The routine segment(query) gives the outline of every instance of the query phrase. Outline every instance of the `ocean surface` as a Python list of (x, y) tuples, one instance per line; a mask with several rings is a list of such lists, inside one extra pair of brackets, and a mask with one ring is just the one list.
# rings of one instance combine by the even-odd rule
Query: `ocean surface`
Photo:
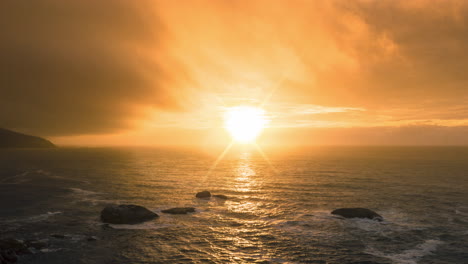
[[(44, 150), (0, 150), (0, 238), (37, 239), (46, 241), (49, 246), (30, 255), (21, 256), (19, 263), (270, 263), (445, 263), (449, 264), (468, 263), (468, 147), (317, 147), (304, 149), (265, 150), (266, 159), (254, 149), (237, 149), (225, 156), (210, 173), (217, 156), (193, 149), (123, 148), (63, 148)], [(103, 225), (99, 218), (100, 212), (107, 204), (130, 203), (144, 206), (160, 215), (159, 219), (135, 225)], [(332, 210), (343, 207), (365, 207), (373, 210), (385, 217), (383, 222), (359, 219), (345, 219), (329, 214)], [(196, 207), (196, 213), (185, 215), (164, 215), (161, 210), (180, 206)], [(214, 198), (207, 200), (195, 199), (195, 193), (204, 190), (229, 196), (227, 201)], [(97, 241), (88, 241), (89, 236), (95, 236)]]

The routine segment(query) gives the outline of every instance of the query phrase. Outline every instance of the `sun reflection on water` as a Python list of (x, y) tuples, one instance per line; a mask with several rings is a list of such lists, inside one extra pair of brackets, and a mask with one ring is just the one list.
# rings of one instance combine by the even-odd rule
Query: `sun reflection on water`
[(253, 169), (252, 154), (251, 152), (243, 152), (240, 157), (238, 165), (234, 170), (235, 180), (235, 184), (234, 189), (239, 192), (245, 192), (258, 191), (254, 187), (259, 184), (256, 179), (255, 179), (257, 175), (255, 170)]

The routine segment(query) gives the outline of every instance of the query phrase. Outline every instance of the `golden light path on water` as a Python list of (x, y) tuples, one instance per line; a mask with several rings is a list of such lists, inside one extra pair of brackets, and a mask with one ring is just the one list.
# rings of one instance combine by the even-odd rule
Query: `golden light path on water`
[[(245, 151), (240, 153), (235, 165), (231, 168), (233, 176), (231, 189), (237, 193), (243, 194), (246, 199), (241, 202), (232, 201), (229, 203), (224, 204), (233, 218), (237, 219), (237, 225), (226, 227), (211, 227), (212, 232), (217, 235), (217, 239), (222, 240), (229, 240), (233, 248), (244, 249), (246, 252), (235, 250), (229, 252), (230, 257), (233, 262), (242, 262), (242, 259), (255, 257), (261, 259), (269, 255), (264, 243), (256, 237), (270, 234), (266, 229), (266, 222), (262, 219), (253, 219), (249, 216), (264, 212), (264, 202), (252, 200), (248, 202), (248, 197), (252, 197), (252, 194), (260, 191), (263, 187), (265, 175), (256, 171), (255, 165), (254, 152), (250, 151)], [(220, 253), (225, 249), (219, 248)], [(254, 232), (251, 228), (255, 227)], [(232, 144), (228, 147), (232, 147)]]

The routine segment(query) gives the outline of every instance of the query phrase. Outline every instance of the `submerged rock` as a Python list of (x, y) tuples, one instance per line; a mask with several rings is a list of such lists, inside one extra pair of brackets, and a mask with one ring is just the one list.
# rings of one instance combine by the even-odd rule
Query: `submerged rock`
[(364, 218), (371, 219), (379, 221), (383, 221), (383, 217), (375, 212), (369, 209), (363, 208), (342, 208), (334, 210), (330, 214), (339, 215), (346, 218)]
[(144, 207), (136, 205), (111, 205), (105, 207), (101, 212), (101, 220), (106, 223), (117, 224), (135, 224), (144, 222), (158, 217), (158, 215)]
[(161, 212), (169, 214), (184, 214), (191, 213), (195, 212), (195, 208), (191, 207), (179, 207), (177, 208), (173, 208), (165, 210), (162, 210)]
[(220, 199), (226, 200), (229, 198), (225, 195), (213, 195), (213, 197)]
[(196, 198), (209, 198), (211, 197), (211, 193), (208, 191), (201, 191), (203, 192), (199, 192), (196, 194)]

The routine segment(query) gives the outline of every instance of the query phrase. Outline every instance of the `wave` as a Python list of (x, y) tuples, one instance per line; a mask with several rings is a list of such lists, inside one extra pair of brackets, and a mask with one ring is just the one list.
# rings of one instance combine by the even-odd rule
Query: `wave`
[(0, 184), (17, 184), (22, 183), (26, 181), (28, 181), (28, 179), (25, 179), (24, 176), (28, 175), (30, 172), (27, 171), (25, 172), (8, 177), (1, 180), (0, 179)]
[(102, 196), (106, 193), (92, 191), (78, 188), (67, 188), (72, 191), (71, 195), (75, 197), (74, 203), (75, 202), (76, 203), (83, 202), (88, 203), (94, 206), (99, 205), (106, 204), (119, 203), (122, 201), (116, 200), (112, 200), (104, 199)]
[(418, 260), (423, 257), (427, 255), (431, 254), (436, 250), (438, 246), (444, 243), (443, 241), (431, 239), (425, 241), (421, 244), (416, 246), (415, 248), (406, 250), (400, 253), (390, 253), (390, 254), (379, 251), (372, 248), (369, 248), (364, 252), (375, 256), (386, 258), (391, 260), (395, 263), (402, 264), (417, 264)]
[[(17, 228), (23, 224), (28, 223), (28, 224), (33, 223), (41, 222), (47, 220), (51, 217), (55, 215), (62, 214), (62, 212), (61, 211), (57, 211), (53, 212), (47, 212), (43, 214), (35, 215), (23, 218), (15, 218), (7, 220), (2, 221), (2, 223), (9, 225), (6, 227), (8, 230), (13, 230)], [(7, 230), (2, 230), (5, 231)]]
[(0, 184), (20, 184), (29, 181), (33, 179), (32, 177), (25, 177), (34, 174), (42, 176), (49, 176), (52, 174), (48, 171), (46, 171), (39, 169), (40, 170), (35, 170), (25, 171), (21, 173), (5, 178), (0, 180)]
[(56, 211), (54, 212), (49, 212), (42, 214), (37, 215), (29, 217), (26, 220), (25, 218), (26, 222), (37, 222), (46, 220), (50, 217), (55, 215), (63, 213), (60, 211)]
[(78, 188), (70, 188), (68, 189), (72, 191), (76, 194), (87, 196), (92, 195), (99, 195), (103, 193), (91, 191)]

